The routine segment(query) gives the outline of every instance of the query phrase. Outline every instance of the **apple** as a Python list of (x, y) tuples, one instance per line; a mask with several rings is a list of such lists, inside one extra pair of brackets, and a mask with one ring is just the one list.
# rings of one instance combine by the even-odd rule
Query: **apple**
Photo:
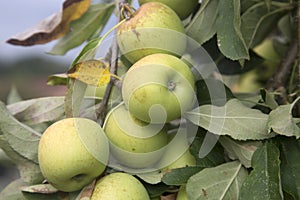
[(109, 152), (109, 143), (101, 127), (95, 122), (89, 119), (81, 118), (66, 118), (54, 123), (47, 128), (41, 137), (38, 149), (38, 158), (41, 171), (46, 180), (56, 188), (59, 190), (67, 192), (75, 191), (79, 190), (91, 182), (105, 170), (108, 162)]
[(186, 37), (183, 24), (175, 12), (170, 8), (162, 3), (154, 2), (144, 4), (135, 12), (131, 18), (119, 26), (117, 33), (117, 40), (121, 53), (126, 57), (129, 62), (134, 63), (141, 58), (154, 53), (169, 53), (180, 57), (185, 50), (187, 42), (187, 35)]
[(116, 172), (105, 176), (96, 182), (96, 184), (90, 200), (130, 200), (150, 200), (150, 198), (145, 188), (139, 180), (133, 176), (129, 174), (120, 172)]
[(274, 45), (274, 39), (270, 38), (268, 38), (264, 40), (258, 45), (253, 48), (253, 51), (263, 58), (265, 59), (259, 69), (257, 69), (257, 75), (260, 79), (267, 80), (269, 79), (277, 68), (280, 63), (281, 59), (281, 57)]
[(264, 40), (258, 45), (253, 48), (253, 51), (264, 59), (263, 63), (262, 63), (253, 70), (250, 71), (241, 75), (239, 78), (238, 82), (234, 88), (235, 92), (244, 93), (254, 93), (260, 90), (264, 85), (263, 83), (269, 80), (272, 75), (276, 70), (276, 69), (280, 62), (280, 56), (276, 50), (273, 44), (274, 43), (273, 39), (269, 38), (268, 38)]
[(164, 4), (168, 6), (173, 9), (182, 20), (186, 18), (196, 9), (198, 4), (198, 0), (184, 0), (186, 1), (178, 0), (138, 0), (139, 4), (142, 5), (148, 2), (159, 2)]
[(172, 169), (181, 168), (191, 166), (196, 166), (196, 160), (192, 154), (190, 153), (189, 149), (185, 151), (179, 158), (169, 165), (163, 170), (168, 171)]
[(104, 123), (104, 130), (110, 142), (111, 153), (116, 160), (121, 164), (131, 168), (143, 168), (150, 167), (158, 161), (161, 157), (164, 151), (163, 147), (167, 144), (168, 140), (167, 135), (167, 130), (164, 124), (149, 124), (138, 119), (131, 115), (128, 111), (123, 102), (110, 111), (107, 116)]
[(152, 54), (141, 59), (130, 68), (123, 79), (122, 90), (122, 95), (124, 102), (130, 113), (139, 119), (146, 122), (157, 123), (164, 123), (175, 119), (181, 116), (185, 112), (193, 107), (196, 100), (194, 89), (195, 87), (195, 81), (194, 76), (189, 67), (183, 61), (176, 57), (168, 54)]
[(177, 130), (173, 130), (169, 131), (168, 135), (168, 139), (169, 141), (163, 156), (156, 166), (157, 166), (157, 168), (161, 169), (163, 173), (168, 172), (173, 169), (186, 167), (191, 166), (196, 166), (196, 160), (194, 156), (190, 153), (189, 148), (190, 146), (188, 140), (187, 141), (188, 134), (186, 129), (175, 129)]
[(178, 192), (176, 199), (177, 200), (188, 200), (186, 189), (186, 184), (182, 185), (181, 185)]

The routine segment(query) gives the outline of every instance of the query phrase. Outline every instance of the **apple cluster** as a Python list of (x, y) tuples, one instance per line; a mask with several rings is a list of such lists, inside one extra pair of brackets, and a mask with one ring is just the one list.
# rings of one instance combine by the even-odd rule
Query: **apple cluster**
[[(90, 119), (80, 118), (67, 118), (56, 122), (47, 128), (40, 140), (38, 155), (40, 168), (46, 180), (59, 190), (67, 192), (79, 190), (90, 183), (102, 174), (108, 165), (113, 168), (115, 164), (122, 171), (127, 171), (124, 169), (141, 170), (145, 169), (152, 170), (167, 170), (186, 166), (195, 165), (195, 159), (189, 152), (185, 133), (181, 133), (178, 139), (176, 130), (170, 130), (169, 125), (172, 121), (180, 119), (183, 113), (193, 108), (196, 100), (195, 93), (195, 78), (189, 66), (181, 57), (184, 53), (187, 44), (187, 40), (182, 20), (189, 16), (196, 6), (198, 2), (194, 0), (187, 1), (185, 5), (181, 5), (182, 1), (178, 0), (171, 1), (167, 0), (140, 0), (140, 7), (132, 16), (117, 29), (117, 42), (123, 58), (130, 63), (129, 70), (125, 72), (122, 82), (121, 94), (122, 102), (110, 110), (105, 119), (103, 127)], [(133, 176), (122, 172), (106, 175), (97, 181), (93, 194), (91, 199), (149, 199), (147, 192), (141, 183)], [(179, 149), (185, 149), (180, 153), (174, 154)], [(121, 188), (130, 183), (131, 187)]]
[[(117, 32), (117, 41), (123, 58), (132, 63), (122, 79), (122, 96), (123, 102), (111, 110), (107, 116), (104, 125), (104, 130), (109, 140), (111, 153), (117, 164), (137, 170), (147, 168), (154, 169), (167, 167), (171, 162), (176, 160), (179, 156), (175, 155), (176, 159), (166, 162), (165, 155), (169, 152), (172, 145), (169, 138), (169, 131), (168, 124), (174, 120), (179, 119), (183, 113), (191, 109), (195, 104), (196, 99), (195, 94), (195, 78), (189, 66), (181, 57), (184, 53), (187, 45), (187, 38), (183, 24), (181, 20), (187, 16), (179, 10), (175, 10), (163, 2), (171, 3), (168, 1), (139, 1), (140, 7), (127, 21), (120, 25)], [(188, 142), (182, 142), (181, 148), (186, 148)]]

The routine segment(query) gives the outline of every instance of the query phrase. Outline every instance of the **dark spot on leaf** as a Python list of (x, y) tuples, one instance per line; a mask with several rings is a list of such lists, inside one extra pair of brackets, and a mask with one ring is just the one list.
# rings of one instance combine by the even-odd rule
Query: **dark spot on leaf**
[(207, 194), (206, 190), (202, 188), (202, 193), (205, 198), (207, 195)]

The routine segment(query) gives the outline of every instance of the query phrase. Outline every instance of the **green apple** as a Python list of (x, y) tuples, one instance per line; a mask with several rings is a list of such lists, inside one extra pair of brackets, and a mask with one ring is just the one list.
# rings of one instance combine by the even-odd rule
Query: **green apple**
[(276, 69), (279, 64), (281, 60), (281, 56), (279, 54), (276, 50), (273, 43), (274, 43), (273, 39), (269, 38), (267, 38), (260, 44), (253, 48), (253, 51), (263, 58), (265, 59), (259, 69), (257, 69), (257, 76), (261, 79), (268, 80), (272, 75)]
[(91, 200), (150, 200), (150, 198), (147, 192), (147, 191), (140, 181), (133, 176), (129, 174), (118, 172), (117, 173), (113, 173), (105, 176), (99, 180), (97, 182), (91, 197)]
[(182, 20), (186, 18), (196, 9), (198, 4), (198, 0), (187, 0), (183, 1), (181, 0), (138, 0), (139, 4), (142, 5), (148, 2), (159, 2), (164, 4), (168, 6), (173, 9)]
[(196, 160), (194, 156), (190, 153), (189, 148), (190, 146), (187, 139), (188, 135), (187, 130), (183, 129), (175, 129), (177, 130), (173, 130), (168, 133), (168, 139), (169, 141), (163, 156), (156, 166), (158, 167), (156, 168), (162, 169), (162, 173), (168, 172), (172, 169), (181, 168), (191, 166), (196, 166)]
[(181, 21), (175, 12), (170, 8), (162, 3), (154, 2), (144, 4), (135, 12), (131, 18), (119, 26), (117, 33), (117, 41), (122, 54), (132, 63), (133, 63), (145, 56), (155, 53), (169, 53), (180, 57), (185, 50), (187, 42), (187, 37), (185, 33), (184, 27)]
[(38, 150), (38, 158), (41, 171), (46, 180), (56, 188), (62, 191), (69, 192), (79, 190), (91, 182), (104, 171), (108, 162), (109, 152), (109, 144), (106, 136), (101, 127), (95, 122), (91, 120), (83, 118), (67, 118), (56, 122), (47, 128), (40, 139)]
[(195, 81), (194, 76), (190, 69), (183, 61), (176, 57), (168, 54), (153, 54), (143, 58), (134, 64), (128, 71), (123, 79), (122, 92), (123, 99), (128, 110), (136, 117), (146, 122), (157, 123), (165, 123), (180, 117), (185, 112), (193, 107), (196, 99), (194, 90), (195, 86)]
[(158, 161), (161, 157), (164, 151), (164, 147), (167, 143), (167, 131), (165, 125), (161, 124), (149, 124), (142, 121), (136, 118), (130, 114), (123, 103), (121, 103), (110, 111), (107, 116), (104, 123), (104, 130), (110, 142), (111, 153), (116, 160), (121, 164), (131, 168), (143, 168), (150, 167)]
[(192, 154), (190, 153), (189, 149), (187, 150), (176, 160), (165, 168), (163, 169), (167, 171), (168, 171), (172, 169), (181, 168), (191, 166), (196, 166), (196, 160)]
[(176, 199), (177, 200), (188, 200), (187, 195), (186, 189), (186, 185), (185, 184), (180, 186)]

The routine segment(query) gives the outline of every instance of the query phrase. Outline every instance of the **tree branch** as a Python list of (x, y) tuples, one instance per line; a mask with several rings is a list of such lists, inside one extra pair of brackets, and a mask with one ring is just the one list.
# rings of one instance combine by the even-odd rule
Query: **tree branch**
[(297, 42), (293, 41), (292, 41), (290, 45), (290, 46), (285, 54), (284, 59), (283, 58), (279, 65), (278, 70), (267, 83), (265, 88), (271, 91), (274, 91), (285, 87), (285, 85), (288, 80), (293, 64), (298, 55), (298, 46)]
[[(108, 83), (102, 100), (97, 110), (97, 115), (98, 123), (102, 126), (103, 126), (106, 114), (106, 109), (108, 104), (112, 89), (116, 80), (116, 78), (112, 76), (110, 78), (110, 82)], [(113, 38), (112, 45), (113, 46), (111, 46), (108, 54), (110, 58), (109, 61), (110, 69), (110, 73), (116, 75), (117, 73), (118, 62), (119, 48), (117, 43), (116, 34), (116, 32)], [(120, 22), (121, 16), (121, 11), (119, 3), (116, 3), (116, 7), (118, 11), (119, 14), (118, 19)]]
[(299, 53), (300, 47), (300, 1), (298, 0), (297, 11), (296, 17), (297, 23), (297, 33), (298, 49), (298, 89), (300, 89), (300, 51)]

